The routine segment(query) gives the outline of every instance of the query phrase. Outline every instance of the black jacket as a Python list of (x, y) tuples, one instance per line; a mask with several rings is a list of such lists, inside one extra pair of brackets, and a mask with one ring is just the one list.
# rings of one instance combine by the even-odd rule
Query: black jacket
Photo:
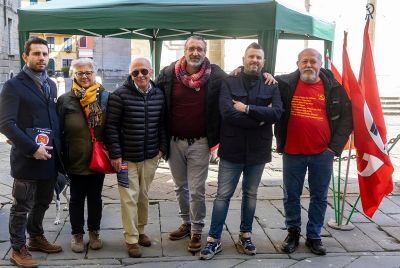
[[(42, 180), (55, 178), (58, 171), (64, 172), (60, 164), (60, 156), (59, 121), (56, 108), (57, 92), (56, 86), (54, 82), (48, 79), (50, 86), (50, 98), (47, 100), (35, 83), (25, 72), (21, 71), (17, 76), (7, 81), (1, 93), (0, 102), (0, 131), (13, 143), (10, 156), (11, 176), (18, 179)], [(36, 160), (33, 155), (39, 147), (32, 136), (27, 133), (34, 128), (40, 128), (51, 129), (53, 140), (51, 146), (53, 146), (52, 154), (52, 158), (48, 160)]]
[[(221, 140), (218, 153), (221, 159), (236, 163), (253, 164), (261, 164), (271, 161), (272, 131), (272, 125), (278, 121), (282, 112), (282, 103), (277, 85), (265, 85), (261, 74), (247, 90), (244, 85), (243, 74), (236, 77), (230, 76), (223, 80), (219, 100), (222, 119), (221, 124)], [(234, 110), (232, 100), (239, 101), (249, 106), (249, 110), (248, 114)]]
[(112, 93), (109, 98), (107, 112), (108, 111), (105, 129), (105, 137), (106, 143), (111, 159), (121, 158), (133, 162), (139, 162), (156, 157), (160, 150), (165, 154), (167, 153), (167, 145), (164, 115), (165, 117), (165, 101), (163, 91), (152, 84), (152, 88), (145, 97), (135, 86), (130, 76), (129, 76), (122, 86)]
[[(346, 143), (353, 128), (351, 104), (346, 92), (344, 88), (335, 80), (331, 71), (321, 68), (320, 75), (324, 85), (325, 104), (331, 133), (331, 138), (328, 147), (335, 152), (335, 156), (340, 156), (344, 146)], [(275, 125), (275, 133), (277, 144), (277, 151), (282, 153), (285, 145), (287, 134), (287, 126), (291, 109), (291, 103), (300, 75), (298, 70), (294, 72), (286, 75), (277, 76), (276, 79), (277, 79), (284, 108), (285, 111), (279, 123)]]
[[(209, 79), (206, 85), (207, 95), (206, 100), (206, 114), (205, 118), (206, 132), (207, 137), (209, 146), (211, 148), (219, 143), (219, 132), (220, 122), (218, 102), (219, 93), (222, 79), (228, 76), (218, 65), (211, 64), (211, 74)], [(173, 79), (175, 65), (176, 62), (172, 62), (169, 66), (164, 68), (160, 73), (156, 81), (156, 85), (163, 90), (165, 94), (167, 107), (167, 111), (170, 111), (171, 103), (171, 99)], [(168, 131), (168, 143), (170, 140), (170, 131)]]

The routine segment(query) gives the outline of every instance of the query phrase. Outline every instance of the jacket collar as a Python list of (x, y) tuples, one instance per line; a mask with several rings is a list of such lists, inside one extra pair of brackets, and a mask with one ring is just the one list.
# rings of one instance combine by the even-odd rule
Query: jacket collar
[(46, 102), (46, 99), (43, 93), (40, 92), (40, 90), (37, 85), (25, 72), (21, 71), (17, 76), (16, 78), (18, 79), (32, 92), (45, 102)]

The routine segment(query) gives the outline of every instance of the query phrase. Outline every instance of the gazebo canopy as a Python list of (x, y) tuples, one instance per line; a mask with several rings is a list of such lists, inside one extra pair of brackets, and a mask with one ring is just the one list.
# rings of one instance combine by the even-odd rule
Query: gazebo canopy
[(25, 7), (18, 10), (20, 39), (20, 50), (31, 32), (68, 34), (135, 39), (147, 39), (151, 41), (152, 53), (156, 71), (158, 74), (161, 52), (161, 45), (163, 40), (182, 40), (193, 34), (202, 36), (206, 39), (228, 39), (257, 38), (264, 49), (266, 54), (266, 70), (273, 73), (275, 65), (278, 39), (313, 39), (324, 40), (326, 49), (331, 50), (334, 37), (335, 25), (298, 11), (293, 10), (274, 0), (150, 0), (53, 0), (44, 4)]

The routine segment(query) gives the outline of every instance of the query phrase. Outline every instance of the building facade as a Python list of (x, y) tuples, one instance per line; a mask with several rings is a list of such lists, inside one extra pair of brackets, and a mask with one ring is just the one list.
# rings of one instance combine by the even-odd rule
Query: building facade
[(0, 24), (2, 24), (2, 27), (0, 27), (0, 37), (1, 41), (0, 48), (0, 90), (5, 82), (19, 72), (20, 68), (19, 56), (18, 33), (17, 24), (18, 26), (18, 21), (17, 10), (20, 6), (19, 1), (9, 0), (2, 0), (0, 3)]

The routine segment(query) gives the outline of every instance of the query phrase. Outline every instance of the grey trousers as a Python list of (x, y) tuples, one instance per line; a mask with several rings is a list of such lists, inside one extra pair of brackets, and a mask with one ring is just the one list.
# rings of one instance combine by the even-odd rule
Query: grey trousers
[(179, 214), (182, 219), (183, 223), (191, 223), (191, 229), (192, 233), (201, 233), (204, 226), (204, 219), (206, 215), (205, 196), (205, 184), (208, 174), (208, 169), (210, 153), (207, 138), (200, 138), (199, 140), (195, 140), (190, 146), (187, 140), (171, 139), (170, 148), (170, 157), (168, 161), (175, 185), (175, 190), (180, 210)]
[(14, 200), (10, 210), (9, 229), (11, 245), (13, 249), (18, 250), (24, 245), (26, 244), (25, 230), (32, 238), (44, 234), (42, 223), (46, 210), (48, 209), (54, 194), (54, 187), (56, 182), (56, 178), (48, 180), (26, 180), (14, 179), (12, 193)]

